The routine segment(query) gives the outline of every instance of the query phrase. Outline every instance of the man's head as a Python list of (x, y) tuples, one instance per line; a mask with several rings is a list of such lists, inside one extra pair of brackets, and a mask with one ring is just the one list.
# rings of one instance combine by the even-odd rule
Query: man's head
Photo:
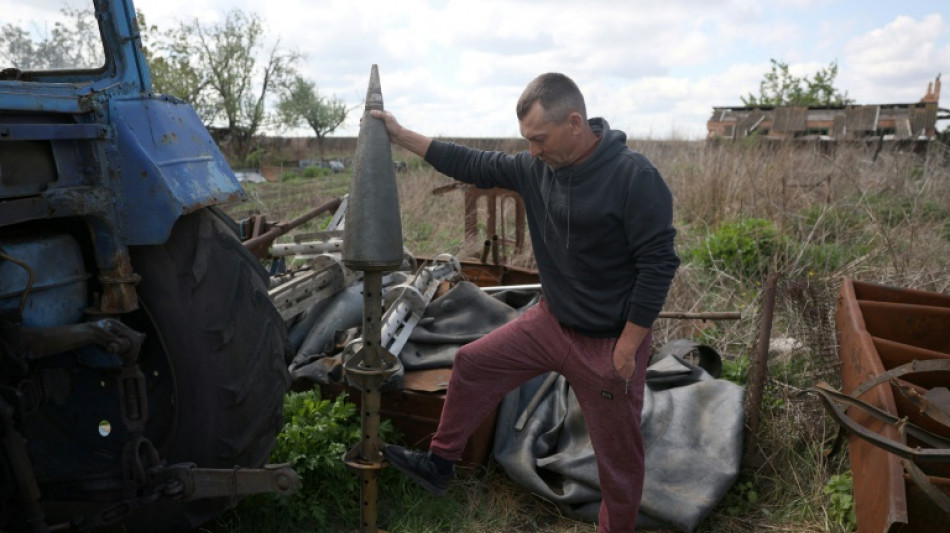
[(557, 73), (547, 73), (539, 76), (530, 82), (523, 92), (517, 103), (516, 111), (522, 135), (529, 143), (529, 150), (533, 156), (539, 157), (553, 169), (571, 165), (584, 155), (596, 140), (587, 121), (586, 108), (583, 96), (575, 83), (565, 75)]

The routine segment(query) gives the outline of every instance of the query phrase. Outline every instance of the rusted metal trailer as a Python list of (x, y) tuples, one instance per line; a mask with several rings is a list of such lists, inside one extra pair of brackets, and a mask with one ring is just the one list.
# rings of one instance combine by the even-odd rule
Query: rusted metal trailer
[(836, 320), (844, 395), (826, 386), (819, 386), (818, 390), (829, 409), (848, 431), (858, 529), (862, 532), (933, 532), (950, 530), (950, 405), (950, 295), (889, 287), (845, 279), (841, 286), (836, 308)]

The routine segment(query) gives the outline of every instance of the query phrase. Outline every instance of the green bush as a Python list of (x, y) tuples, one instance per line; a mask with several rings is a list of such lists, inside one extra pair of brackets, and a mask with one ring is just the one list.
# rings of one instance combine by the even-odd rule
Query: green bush
[(313, 165), (315, 166), (307, 166), (302, 172), (302, 176), (306, 178), (312, 178), (328, 176), (331, 172), (329, 168), (322, 167)]
[(735, 277), (747, 280), (759, 278), (769, 271), (774, 256), (781, 251), (781, 240), (771, 221), (747, 217), (736, 222), (723, 224), (718, 230), (708, 236), (691, 254), (692, 258), (705, 268), (719, 270)]
[[(259, 517), (259, 521), (294, 525), (309, 530), (327, 531), (340, 524), (357, 523), (359, 515), (360, 478), (348, 469), (342, 459), (345, 452), (359, 443), (361, 435), (361, 423), (355, 404), (345, 401), (345, 396), (341, 395), (332, 400), (321, 399), (317, 391), (287, 394), (284, 401), (284, 425), (270, 459), (271, 463), (289, 463), (301, 478), (301, 486), (297, 493), (288, 497), (266, 495), (267, 502), (256, 506), (259, 513), (273, 515)], [(383, 420), (380, 433), (385, 441), (395, 436), (391, 421)]]
[(293, 181), (299, 179), (300, 175), (296, 172), (292, 171), (285, 171), (280, 174), (280, 181), (284, 182)]

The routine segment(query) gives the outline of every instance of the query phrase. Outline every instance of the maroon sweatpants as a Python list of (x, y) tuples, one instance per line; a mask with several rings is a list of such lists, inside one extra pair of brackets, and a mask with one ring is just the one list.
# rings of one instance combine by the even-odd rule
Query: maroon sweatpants
[(602, 499), (598, 520), (600, 533), (633, 533), (643, 489), (644, 451), (640, 427), (645, 379), (652, 335), (647, 335), (637, 354), (637, 369), (634, 377), (628, 384), (615, 369), (612, 356), (616, 338), (590, 338), (560, 325), (543, 301), (518, 318), (478, 340), (464, 346), (457, 352), (438, 429), (431, 441), (430, 450), (447, 460), (459, 460), (468, 438), (508, 392), (542, 373), (555, 371), (565, 376), (574, 391), (585, 418), (597, 462)]

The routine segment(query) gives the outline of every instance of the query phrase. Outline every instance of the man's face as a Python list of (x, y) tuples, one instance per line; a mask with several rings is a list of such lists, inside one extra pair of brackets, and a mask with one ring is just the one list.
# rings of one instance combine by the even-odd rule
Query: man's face
[(580, 140), (575, 123), (574, 115), (579, 119), (580, 115), (573, 114), (561, 122), (550, 122), (544, 115), (544, 110), (539, 102), (535, 102), (528, 112), (520, 122), (520, 134), (528, 141), (530, 155), (538, 157), (552, 168), (556, 169), (570, 165), (579, 157), (578, 151)]

